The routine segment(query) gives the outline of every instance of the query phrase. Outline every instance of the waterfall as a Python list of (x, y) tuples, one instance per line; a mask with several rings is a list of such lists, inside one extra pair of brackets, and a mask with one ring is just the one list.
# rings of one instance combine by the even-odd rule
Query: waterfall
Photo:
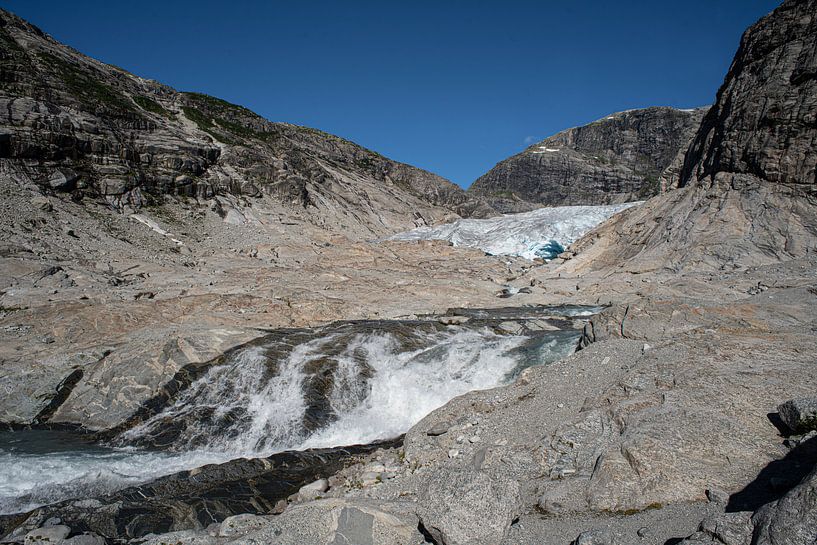
[[(0, 432), (0, 514), (18, 512), (59, 500), (100, 495), (183, 470), (242, 457), (260, 457), (287, 450), (359, 444), (399, 436), (434, 409), (469, 391), (505, 385), (525, 367), (550, 363), (574, 351), (580, 335), (573, 318), (598, 312), (598, 307), (563, 306), (550, 308), (528, 307), (505, 309), (457, 309), (470, 322), (448, 327), (435, 320), (342, 322), (315, 329), (277, 330), (235, 352), (207, 370), (158, 412), (103, 446), (67, 433), (50, 431)], [(506, 334), (508, 323), (517, 324), (516, 334)]]
[(178, 451), (194, 448), (246, 456), (259, 456), (282, 450), (359, 444), (398, 436), (427, 414), (452, 398), (472, 390), (495, 387), (507, 381), (519, 363), (520, 355), (514, 352), (530, 338), (519, 335), (501, 335), (484, 328), (476, 330), (454, 326), (433, 331), (426, 326), (367, 323), (342, 325), (322, 332), (321, 336), (292, 347), (288, 353), (282, 354), (279, 337), (237, 352), (230, 360), (216, 366), (192, 384), (174, 403), (138, 426), (122, 434), (116, 442), (121, 445), (148, 445)]

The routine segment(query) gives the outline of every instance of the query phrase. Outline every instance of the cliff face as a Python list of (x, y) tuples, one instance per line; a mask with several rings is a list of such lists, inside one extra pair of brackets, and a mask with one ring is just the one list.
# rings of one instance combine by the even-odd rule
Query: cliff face
[(309, 128), (268, 121), (242, 107), (206, 95), (181, 92), (87, 57), (57, 42), (16, 16), (0, 11), (0, 160), (46, 189), (68, 194), (74, 199), (103, 199), (118, 210), (135, 209), (162, 202), (167, 195), (208, 199), (221, 195), (249, 198), (268, 196), (318, 225), (364, 235), (389, 232), (459, 214), (485, 216), (494, 213), (486, 206), (440, 176), (388, 159), (344, 139)]
[(563, 131), (530, 147), (523, 152), (501, 162), (475, 182), (469, 189), (470, 193), (483, 197), (499, 209), (506, 211), (530, 208), (531, 204), (566, 205), (612, 204), (644, 199), (659, 193), (662, 173), (688, 144), (699, 125), (706, 109), (682, 110), (664, 107), (655, 107), (617, 113), (587, 125)]
[(580, 255), (564, 266), (566, 270), (580, 271), (615, 265), (630, 270), (701, 268), (712, 269), (752, 266), (804, 256), (817, 250), (817, 180), (815, 176), (817, 129), (817, 0), (790, 0), (746, 31), (731, 67), (713, 105), (687, 151), (674, 184), (680, 188), (649, 201), (646, 205), (619, 215), (586, 236), (571, 249)]

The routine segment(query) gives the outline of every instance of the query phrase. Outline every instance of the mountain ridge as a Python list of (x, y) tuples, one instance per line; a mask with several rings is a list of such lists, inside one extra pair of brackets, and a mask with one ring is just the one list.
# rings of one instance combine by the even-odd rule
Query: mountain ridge
[(543, 205), (551, 206), (613, 204), (644, 199), (659, 193), (663, 185), (663, 172), (677, 160), (677, 154), (692, 136), (707, 108), (681, 109), (659, 106), (616, 112), (587, 124), (565, 129), (500, 162), (471, 185), (468, 192), (486, 199), (497, 209), (503, 211), (520, 211)]
[(245, 107), (199, 93), (181, 92), (86, 56), (62, 44), (10, 12), (0, 11), (0, 39), (5, 46), (0, 58), (0, 91), (4, 108), (0, 108), (0, 157), (21, 163), (31, 179), (47, 189), (71, 194), (73, 199), (100, 198), (118, 210), (136, 210), (170, 196), (212, 199), (218, 195), (251, 198), (269, 196), (320, 226), (361, 236), (381, 234), (461, 215), (483, 217), (495, 212), (448, 180), (421, 169), (392, 160), (338, 136), (294, 124), (268, 121)]

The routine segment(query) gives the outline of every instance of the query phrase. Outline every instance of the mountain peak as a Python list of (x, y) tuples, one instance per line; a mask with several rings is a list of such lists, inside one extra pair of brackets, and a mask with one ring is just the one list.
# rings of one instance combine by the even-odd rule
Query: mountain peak
[(676, 160), (679, 152), (690, 140), (706, 110), (701, 108), (684, 110), (667, 107), (652, 107), (618, 112), (585, 125), (564, 130), (535, 144), (518, 154), (501, 162), (473, 183), (468, 192), (488, 200), (496, 209), (504, 211), (520, 211), (543, 205), (557, 206), (619, 203), (640, 200), (657, 194), (660, 190), (662, 173)]

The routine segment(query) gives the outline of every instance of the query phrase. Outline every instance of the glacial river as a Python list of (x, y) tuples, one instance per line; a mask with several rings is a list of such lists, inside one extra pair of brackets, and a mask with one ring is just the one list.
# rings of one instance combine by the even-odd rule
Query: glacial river
[(212, 367), (157, 412), (138, 425), (101, 445), (75, 433), (41, 430), (0, 432), (0, 514), (18, 512), (64, 499), (96, 496), (183, 470), (242, 457), (259, 457), (286, 450), (359, 444), (399, 436), (433, 410), (467, 391), (496, 387), (509, 382), (525, 367), (550, 363), (574, 351), (581, 334), (574, 320), (599, 311), (598, 307), (533, 307), (500, 311), (470, 311), (470, 322), (460, 325), (444, 325), (436, 319), (408, 321), (372, 321), (342, 322), (321, 328), (277, 331), (235, 352), (228, 360)]

